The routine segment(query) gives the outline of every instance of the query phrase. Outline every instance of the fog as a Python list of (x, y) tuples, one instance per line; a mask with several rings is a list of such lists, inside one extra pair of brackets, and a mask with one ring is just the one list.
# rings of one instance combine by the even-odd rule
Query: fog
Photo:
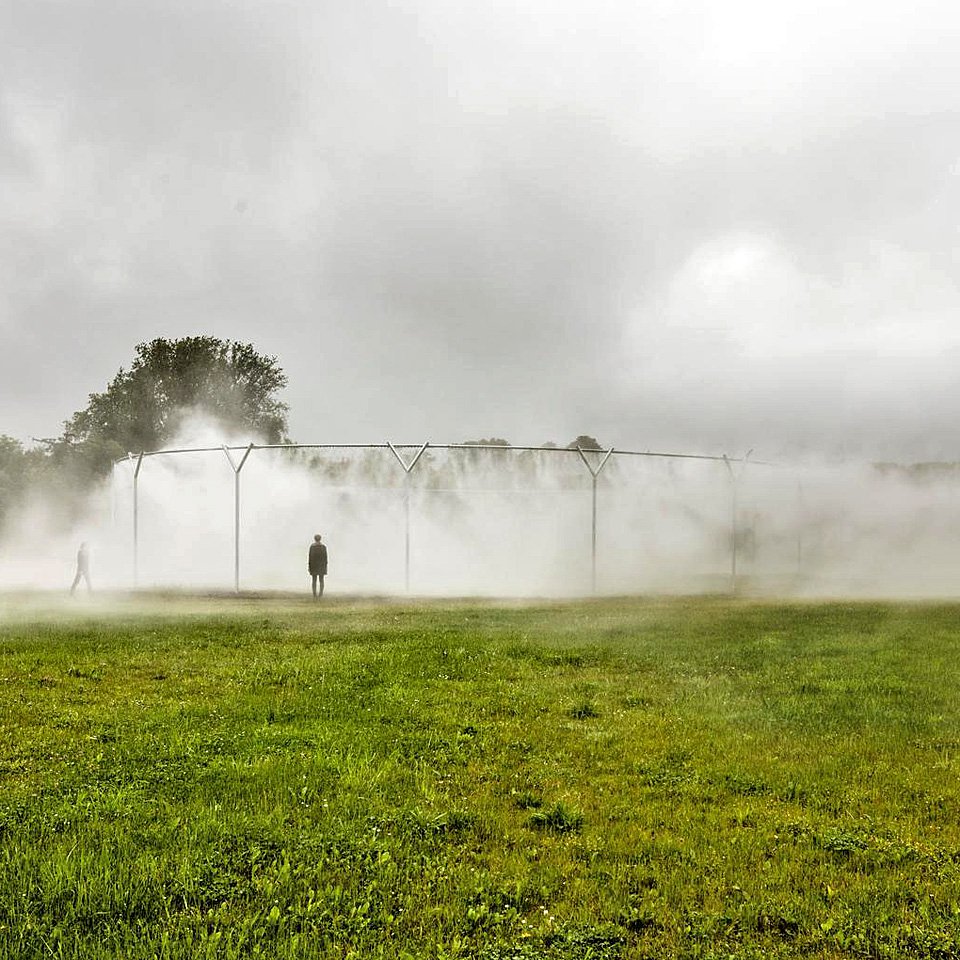
[[(91, 494), (78, 522), (67, 529), (54, 505), (33, 501), (10, 525), (0, 547), (0, 590), (35, 589), (65, 593), (71, 583), (79, 541), (91, 544), (94, 592), (134, 590), (231, 591), (238, 575), (241, 591), (309, 592), (306, 553), (314, 533), (321, 533), (331, 555), (326, 595), (560, 597), (599, 594), (712, 593), (733, 591), (782, 596), (932, 597), (956, 595), (960, 577), (960, 473), (948, 467), (911, 468), (805, 462), (779, 463), (615, 453), (604, 463), (600, 451), (426, 448), (407, 473), (390, 447), (250, 451), (239, 473), (239, 568), (235, 551), (235, 475), (247, 442), (214, 434), (209, 425), (199, 424), (177, 444), (209, 447), (203, 452), (144, 457), (134, 485), (137, 459), (119, 462), (109, 482)], [(408, 467), (420, 449), (414, 445), (396, 448)], [(593, 471), (597, 474), (594, 554)], [(231, 464), (217, 441), (232, 444)]]
[[(955, 103), (960, 71), (960, 7), (942, 0), (663, 2), (612, 0), (466, 4), (437, 0), (115, 2), (8, 0), (0, 5), (0, 434), (49, 438), (130, 360), (137, 341), (204, 334), (252, 343), (287, 372), (291, 437), (302, 442), (501, 436), (526, 445), (588, 433), (619, 448), (757, 457), (734, 486), (723, 462), (613, 456), (597, 480), (596, 591), (728, 590), (735, 560), (740, 588), (801, 593), (950, 594), (957, 577), (954, 475), (877, 469), (870, 462), (955, 461), (960, 299), (956, 234), (960, 146)], [(591, 474), (575, 454), (465, 456), (431, 449), (409, 478), (409, 589), (412, 594), (581, 595), (594, 591)], [(223, 453), (145, 460), (138, 482), (138, 552), (134, 571), (131, 463), (88, 497), (76, 523), (65, 524), (63, 504), (32, 501), (9, 521), (0, 548), (0, 587), (62, 588), (71, 581), (78, 542), (91, 543), (96, 588), (234, 587), (234, 475)], [(389, 450), (293, 455), (254, 451), (241, 473), (240, 585), (250, 589), (303, 590), (307, 544), (318, 530), (330, 546), (330, 591), (407, 593), (407, 478)], [(200, 431), (179, 441), (249, 443)]]

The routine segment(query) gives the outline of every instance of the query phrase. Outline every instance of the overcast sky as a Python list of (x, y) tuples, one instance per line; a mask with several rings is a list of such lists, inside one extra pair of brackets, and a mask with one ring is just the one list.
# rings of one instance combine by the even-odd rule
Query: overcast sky
[(456, 441), (496, 435), (517, 443), (566, 442), (582, 432), (622, 448), (784, 455), (810, 449), (857, 457), (960, 458), (960, 257), (960, 6), (953, 2), (779, 0), (529, 0), (0, 0), (0, 434), (49, 437), (130, 359), (139, 340), (200, 334), (250, 341), (286, 369), (293, 439), (317, 442)]

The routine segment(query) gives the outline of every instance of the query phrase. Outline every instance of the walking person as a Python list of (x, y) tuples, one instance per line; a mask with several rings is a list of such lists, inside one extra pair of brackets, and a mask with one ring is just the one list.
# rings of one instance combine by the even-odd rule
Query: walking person
[(308, 555), (308, 571), (312, 579), (312, 591), (314, 600), (318, 600), (322, 597), (324, 589), (324, 578), (327, 572), (328, 563), (327, 548), (322, 542), (321, 534), (315, 534), (314, 542), (310, 545)]
[(90, 577), (90, 554), (87, 542), (82, 542), (77, 553), (76, 564), (76, 573), (70, 589), (71, 597), (75, 594), (76, 589), (79, 584), (81, 579), (85, 580), (88, 593), (92, 591), (92, 585)]

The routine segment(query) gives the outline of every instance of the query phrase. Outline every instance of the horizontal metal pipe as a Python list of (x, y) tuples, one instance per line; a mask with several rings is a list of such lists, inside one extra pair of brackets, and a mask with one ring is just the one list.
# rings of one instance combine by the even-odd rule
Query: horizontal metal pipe
[[(215, 452), (257, 450), (361, 450), (420, 449), (424, 444), (397, 444), (383, 443), (361, 444), (357, 443), (313, 444), (265, 444), (223, 445), (215, 447), (178, 448), (144, 451), (138, 455), (140, 459), (188, 453), (211, 453)], [(429, 443), (429, 450), (463, 450), (474, 451), (485, 450), (498, 451), (543, 452), (551, 454), (579, 455), (579, 448), (536, 446), (512, 446), (456, 443), (452, 444), (441, 444)], [(683, 459), (721, 462), (728, 460), (735, 463), (742, 462), (744, 458), (728, 458), (721, 456), (653, 451), (643, 451), (612, 449), (610, 454), (618, 456), (645, 457), (667, 459)], [(750, 464), (766, 466), (779, 466), (771, 462), (751, 460)], [(131, 454), (114, 461), (117, 465), (135, 459)]]

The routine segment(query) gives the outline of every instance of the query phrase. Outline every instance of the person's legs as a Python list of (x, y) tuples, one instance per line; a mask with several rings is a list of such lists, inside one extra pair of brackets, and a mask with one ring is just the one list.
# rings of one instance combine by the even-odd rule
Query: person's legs
[(79, 583), (81, 576), (81, 572), (78, 570), (71, 586), (70, 591), (71, 596), (75, 594), (75, 591)]
[(320, 574), (318, 577), (319, 584), (318, 593), (319, 597), (323, 597), (324, 587), (324, 575)]
[(314, 599), (318, 598), (317, 597), (317, 584), (318, 574), (311, 574), (312, 585), (312, 594)]

